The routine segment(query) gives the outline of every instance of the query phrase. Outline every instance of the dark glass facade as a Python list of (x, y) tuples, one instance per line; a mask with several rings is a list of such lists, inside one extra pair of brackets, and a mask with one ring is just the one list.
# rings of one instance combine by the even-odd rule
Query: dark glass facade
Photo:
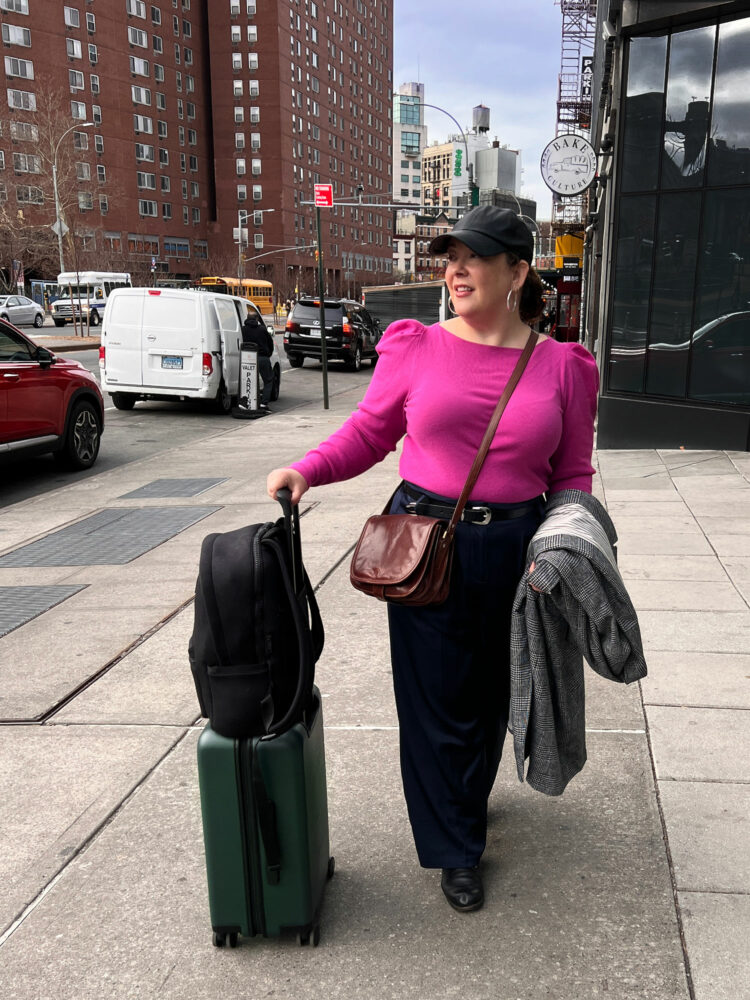
[(628, 41), (615, 228), (606, 381), (607, 392), (641, 397), (743, 408), (750, 407), (750, 16), (746, 17), (633, 37)]

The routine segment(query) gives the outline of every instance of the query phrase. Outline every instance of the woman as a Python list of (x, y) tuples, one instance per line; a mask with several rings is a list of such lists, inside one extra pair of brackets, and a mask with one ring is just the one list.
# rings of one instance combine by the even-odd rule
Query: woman
[[(442, 870), (441, 887), (451, 906), (462, 912), (479, 909), (484, 899), (479, 863), (486, 841), (487, 800), (495, 778), (509, 715), (509, 627), (513, 597), (524, 568), (527, 545), (543, 516), (543, 495), (572, 487), (591, 492), (593, 430), (598, 382), (595, 360), (583, 347), (540, 336), (526, 369), (508, 405), (457, 532), (450, 594), (444, 605), (424, 607), (388, 605), (392, 665), (399, 722), (402, 779), (420, 865)], [(361, 406), (337, 432), (289, 468), (274, 470), (268, 477), (269, 495), (287, 485), (296, 504), (309, 487), (354, 477), (384, 458), (405, 437), (399, 469), (403, 479), (390, 510), (449, 518), (496, 404), (542, 308), (542, 283), (531, 267), (534, 239), (519, 217), (507, 210), (485, 205), (465, 213), (451, 232), (432, 240), (429, 253), (448, 256), (445, 278), (455, 316), (428, 328), (413, 319), (396, 322), (386, 330), (378, 349), (381, 357)]]

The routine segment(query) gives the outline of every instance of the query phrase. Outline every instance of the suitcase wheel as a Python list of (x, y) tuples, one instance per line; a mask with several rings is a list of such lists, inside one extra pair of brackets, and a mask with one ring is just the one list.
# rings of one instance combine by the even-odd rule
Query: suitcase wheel
[(304, 930), (300, 930), (297, 934), (297, 942), (299, 946), (303, 947), (309, 944), (313, 947), (318, 947), (320, 940), (320, 928), (317, 924)]
[(331, 856), (328, 862), (327, 873), (327, 877), (329, 880), (333, 877), (335, 870), (335, 857)]
[(230, 948), (236, 948), (238, 943), (238, 932), (230, 932), (226, 934), (222, 932), (213, 932), (213, 944), (217, 947), (224, 947), (225, 944), (228, 944)]

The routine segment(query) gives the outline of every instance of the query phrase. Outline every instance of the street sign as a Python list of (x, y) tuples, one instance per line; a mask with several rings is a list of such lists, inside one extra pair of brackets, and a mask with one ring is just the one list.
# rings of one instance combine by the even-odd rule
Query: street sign
[(314, 201), (315, 207), (333, 207), (333, 188), (332, 184), (314, 184)]
[(69, 227), (62, 220), (58, 218), (54, 224), (50, 227), (57, 237), (61, 237), (66, 235), (69, 231)]

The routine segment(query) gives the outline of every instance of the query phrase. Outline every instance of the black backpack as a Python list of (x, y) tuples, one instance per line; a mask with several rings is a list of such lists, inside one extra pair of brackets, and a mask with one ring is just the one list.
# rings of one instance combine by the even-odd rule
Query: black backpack
[(278, 491), (284, 515), (279, 521), (252, 525), (228, 532), (210, 534), (203, 540), (196, 588), (194, 629), (189, 646), (189, 657), (202, 714), (219, 735), (236, 738), (281, 734), (300, 721), (311, 704), (315, 665), (324, 645), (324, 631), (314, 594), (301, 560), (298, 507), (291, 507), (289, 490)]

